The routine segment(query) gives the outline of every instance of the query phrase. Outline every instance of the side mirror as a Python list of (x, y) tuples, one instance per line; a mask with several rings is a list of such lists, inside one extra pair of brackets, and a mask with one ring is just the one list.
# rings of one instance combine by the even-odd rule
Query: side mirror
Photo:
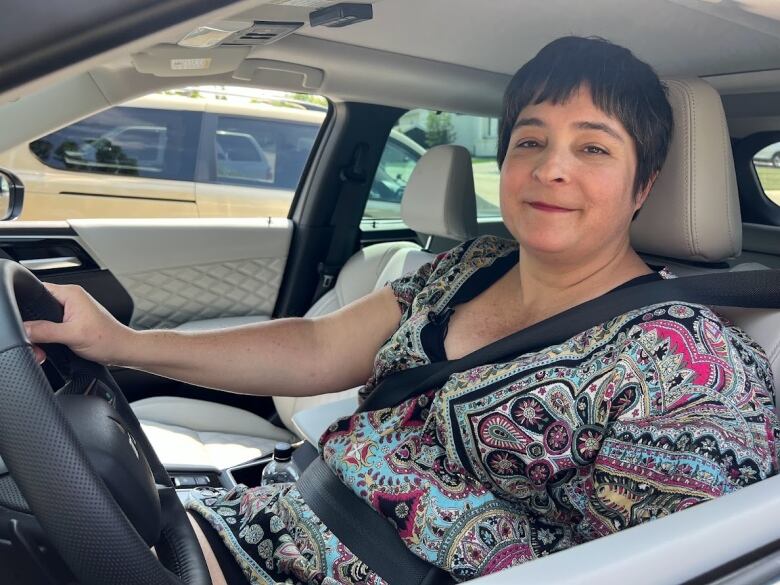
[(16, 218), (21, 214), (24, 196), (24, 186), (20, 179), (14, 174), (4, 169), (0, 169), (0, 221), (12, 220)]

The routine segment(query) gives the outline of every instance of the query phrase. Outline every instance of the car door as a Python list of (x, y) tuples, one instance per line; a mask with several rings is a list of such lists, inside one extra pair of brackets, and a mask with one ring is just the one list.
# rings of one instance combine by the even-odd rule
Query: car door
[(83, 247), (99, 268), (111, 272), (130, 296), (134, 307), (130, 324), (137, 329), (160, 328), (174, 328), (186, 323), (208, 319), (247, 317), (266, 319), (271, 317), (281, 281), (292, 233), (292, 224), (287, 218), (270, 218), (252, 219), (221, 218), (212, 220), (146, 219), (110, 220), (73, 220), (68, 223), (74, 234), (74, 243)]
[[(28, 185), (29, 220), (0, 224), (0, 250), (8, 257), (20, 261), (44, 281), (79, 284), (110, 309), (115, 316), (136, 329), (223, 326), (271, 319), (278, 297), (293, 234), (293, 223), (287, 216), (304, 162), (295, 162), (297, 176), (287, 176), (282, 205), (270, 206), (249, 187), (223, 184), (222, 202), (198, 218), (195, 197), (195, 183), (189, 175), (155, 177), (156, 170), (191, 168), (193, 175), (202, 162), (194, 159), (195, 153), (206, 152), (211, 157), (218, 145), (224, 152), (222, 172), (264, 179), (285, 161), (267, 156), (251, 134), (227, 130), (209, 135), (204, 149), (201, 112), (154, 110), (158, 124), (141, 126), (114, 107), (112, 128), (104, 123), (90, 135), (84, 133), (84, 121), (13, 150), (18, 155), (6, 157), (0, 165), (17, 173)], [(188, 194), (175, 203), (191, 206), (184, 218), (170, 212), (165, 195), (173, 188)], [(66, 184), (76, 184), (81, 198), (91, 199), (75, 214), (71, 196), (61, 194)], [(147, 395), (149, 379), (141, 378), (125, 389), (130, 400)], [(320, 126), (312, 126), (303, 157), (308, 157)], [(35, 179), (41, 173), (49, 193), (42, 197)], [(252, 206), (242, 206), (241, 188), (250, 191)], [(36, 152), (59, 152), (59, 160), (38, 156)], [(173, 135), (177, 124), (182, 136), (195, 137), (194, 144)], [(86, 138), (77, 144), (71, 139), (79, 129)], [(179, 160), (192, 153), (193, 161)], [(140, 108), (125, 108), (135, 115)], [(117, 200), (131, 211), (116, 206)]]
[[(127, 292), (134, 306), (130, 324), (137, 328), (174, 327), (197, 320), (242, 317), (269, 318), (273, 311), (292, 234), (292, 223), (286, 218), (294, 189), (285, 190), (284, 205), (264, 205), (258, 197), (255, 206), (241, 206), (242, 197), (226, 192), (222, 205), (211, 207), (208, 220), (199, 221), (194, 189), (198, 153), (203, 151), (210, 157), (217, 145), (222, 155), (218, 167), (226, 176), (248, 181), (273, 179), (273, 164), (252, 135), (227, 129), (211, 135), (201, 132), (203, 100), (180, 99), (164, 107), (113, 107), (11, 150), (0, 162), (19, 176), (28, 186), (21, 222), (7, 228), (8, 238), (21, 228), (43, 241), (51, 237), (46, 226), (35, 226), (27, 220), (64, 220), (55, 231), (67, 233), (69, 254), (57, 256), (49, 245), (38, 248), (38, 256), (24, 259), (41, 277), (59, 276), (79, 283), (82, 271), (97, 269), (110, 273)], [(199, 142), (204, 135), (209, 143), (205, 149)], [(67, 264), (55, 258), (76, 258)], [(5, 244), (12, 255), (14, 245)]]

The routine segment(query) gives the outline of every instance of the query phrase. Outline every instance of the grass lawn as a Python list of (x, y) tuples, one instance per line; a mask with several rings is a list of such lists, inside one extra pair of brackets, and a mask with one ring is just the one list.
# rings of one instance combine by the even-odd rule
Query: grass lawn
[(756, 166), (756, 170), (762, 185), (765, 190), (780, 190), (780, 168), (765, 166)]
[(765, 166), (756, 166), (755, 168), (761, 184), (766, 194), (771, 200), (780, 205), (780, 168)]

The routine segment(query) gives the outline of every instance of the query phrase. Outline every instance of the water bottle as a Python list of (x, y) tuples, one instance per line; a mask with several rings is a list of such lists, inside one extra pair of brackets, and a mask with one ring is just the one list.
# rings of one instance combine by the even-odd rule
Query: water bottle
[(292, 460), (292, 446), (288, 443), (281, 442), (276, 444), (274, 449), (273, 458), (265, 467), (262, 472), (261, 479), (261, 485), (294, 482), (298, 480), (300, 476), (300, 471)]

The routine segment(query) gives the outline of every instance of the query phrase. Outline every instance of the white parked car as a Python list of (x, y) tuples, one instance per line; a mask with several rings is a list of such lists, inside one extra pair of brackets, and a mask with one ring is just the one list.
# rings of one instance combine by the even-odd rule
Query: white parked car
[(775, 167), (780, 167), (780, 143), (773, 143), (755, 153), (753, 157), (754, 162), (758, 164), (770, 164)]

